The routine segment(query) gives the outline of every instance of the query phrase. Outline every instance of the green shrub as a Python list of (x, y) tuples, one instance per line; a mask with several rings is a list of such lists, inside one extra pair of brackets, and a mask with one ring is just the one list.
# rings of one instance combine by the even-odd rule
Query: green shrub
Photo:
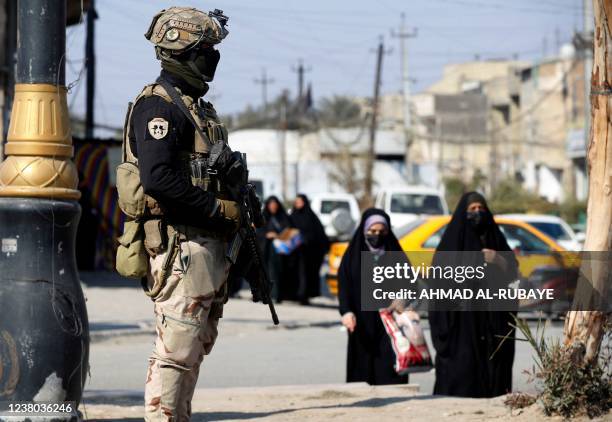
[[(609, 323), (605, 329), (606, 333), (598, 361), (593, 363), (586, 363), (582, 358), (584, 354), (584, 346), (564, 346), (557, 340), (545, 339), (543, 329), (538, 328), (534, 335), (526, 321), (515, 318), (516, 323), (515, 327), (525, 338), (520, 340), (529, 342), (536, 352), (535, 364), (532, 370), (528, 372), (532, 379), (537, 381), (538, 401), (547, 415), (560, 415), (566, 418), (583, 415), (593, 418), (605, 414), (612, 408), (611, 333), (611, 327)], [(510, 400), (509, 406), (517, 400)]]

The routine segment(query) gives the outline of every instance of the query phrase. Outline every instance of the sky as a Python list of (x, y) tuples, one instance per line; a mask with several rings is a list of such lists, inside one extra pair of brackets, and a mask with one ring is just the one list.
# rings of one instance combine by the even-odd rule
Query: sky
[[(159, 10), (175, 5), (196, 7), (202, 10), (222, 9), (229, 18), (229, 35), (219, 47), (221, 60), (208, 96), (220, 114), (236, 113), (249, 105), (257, 106), (262, 103), (261, 85), (255, 83), (265, 69), (274, 82), (269, 85), (268, 98), (272, 98), (287, 88), (294, 98), (297, 91), (296, 65), (301, 58), (309, 71), (305, 74), (306, 83), (311, 83), (315, 100), (334, 95), (371, 96), (374, 85), (376, 50), (381, 35), (387, 52), (383, 58), (382, 93), (400, 92), (401, 86), (399, 40), (391, 36), (392, 29), (399, 30), (400, 16), (404, 12), (407, 29), (417, 28), (419, 34), (407, 42), (410, 78), (414, 78), (412, 92), (422, 91), (440, 78), (445, 64), (474, 60), (477, 54), (481, 60), (501, 58), (536, 61), (556, 53), (558, 44), (570, 41), (574, 31), (582, 28), (582, 0), (380, 0), (375, 2), (362, 0), (220, 0), (208, 2), (189, 1), (181, 3), (158, 0), (95, 0), (99, 18), (96, 23), (96, 123), (122, 128), (127, 103), (135, 98), (143, 86), (154, 81), (160, 69), (153, 47), (143, 36), (153, 17)], [(84, 115), (85, 93), (84, 50), (85, 24), (69, 27), (67, 33), (67, 84), (70, 88), (68, 100), (72, 114)]]

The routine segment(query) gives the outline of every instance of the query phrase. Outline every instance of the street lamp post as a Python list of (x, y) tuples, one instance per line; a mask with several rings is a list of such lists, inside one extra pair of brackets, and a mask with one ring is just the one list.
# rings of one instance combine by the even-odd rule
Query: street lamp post
[(75, 238), (80, 213), (77, 169), (71, 159), (73, 152), (65, 84), (65, 42), (66, 2), (51, 0), (20, 0), (18, 4), (18, 32), (16, 87), (5, 151), (6, 158), (0, 165), (0, 401), (80, 401), (88, 367), (89, 331), (85, 302), (77, 273), (75, 255)]

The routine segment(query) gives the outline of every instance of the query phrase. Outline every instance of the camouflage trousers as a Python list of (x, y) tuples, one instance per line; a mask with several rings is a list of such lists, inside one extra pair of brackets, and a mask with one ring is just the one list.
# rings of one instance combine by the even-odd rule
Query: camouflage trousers
[[(227, 299), (227, 285), (226, 281), (230, 266), (225, 258), (226, 241), (204, 237), (195, 237), (180, 242), (171, 269), (163, 287), (157, 296), (153, 298), (157, 333), (154, 350), (150, 358), (145, 388), (145, 420), (149, 422), (156, 421), (189, 421), (191, 414), (191, 402), (203, 357), (210, 352), (216, 340), (218, 320), (222, 317), (223, 306)], [(148, 279), (149, 289), (159, 279), (164, 263), (168, 262), (167, 255), (173, 251), (166, 252), (150, 258)]]

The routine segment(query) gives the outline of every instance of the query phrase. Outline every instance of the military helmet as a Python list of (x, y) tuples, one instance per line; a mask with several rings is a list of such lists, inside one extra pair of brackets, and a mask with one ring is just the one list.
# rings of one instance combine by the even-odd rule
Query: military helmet
[(194, 8), (180, 7), (172, 7), (161, 11), (153, 18), (145, 37), (156, 46), (172, 54), (179, 54), (192, 48), (201, 43), (213, 45), (220, 43), (229, 33), (225, 27), (228, 19), (221, 10), (216, 10), (207, 14)]

